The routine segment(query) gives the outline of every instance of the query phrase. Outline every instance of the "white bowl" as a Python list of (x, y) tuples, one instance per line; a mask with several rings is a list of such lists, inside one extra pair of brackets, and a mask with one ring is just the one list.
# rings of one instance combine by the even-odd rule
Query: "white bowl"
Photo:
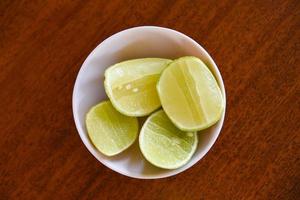
[(152, 26), (143, 26), (127, 29), (115, 34), (105, 40), (101, 43), (92, 51), (83, 64), (78, 74), (73, 91), (73, 113), (76, 126), (79, 134), (83, 142), (92, 155), (103, 164), (109, 168), (119, 173), (130, 177), (144, 179), (154, 179), (167, 177), (175, 175), (188, 169), (200, 160), (209, 150), (217, 139), (223, 124), (225, 113), (224, 111), (221, 119), (212, 127), (198, 133), (199, 143), (196, 151), (191, 160), (184, 166), (178, 169), (170, 170), (166, 170), (158, 168), (152, 165), (144, 159), (138, 146), (138, 140), (128, 149), (119, 155), (112, 157), (107, 157), (100, 153), (92, 144), (88, 137), (85, 125), (85, 115), (92, 106), (107, 98), (103, 87), (104, 75), (104, 70), (111, 65), (125, 60), (138, 58), (151, 57), (157, 57), (174, 59), (183, 56), (196, 56), (206, 63), (216, 78), (218, 82), (225, 99), (226, 105), (225, 91), (222, 78), (217, 66), (205, 49), (192, 39), (185, 35), (177, 31), (165, 28)]

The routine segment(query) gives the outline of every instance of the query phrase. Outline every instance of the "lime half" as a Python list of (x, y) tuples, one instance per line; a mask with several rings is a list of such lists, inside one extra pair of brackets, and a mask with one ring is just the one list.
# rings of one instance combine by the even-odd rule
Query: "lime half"
[(103, 154), (108, 156), (112, 156), (117, 154), (123, 151), (129, 147), (133, 143), (137, 137), (138, 131), (138, 122), (137, 118), (125, 116), (115, 110), (115, 109), (109, 101), (105, 101), (95, 106), (87, 113), (86, 120), (86, 125), (88, 132), (89, 137), (96, 148)]
[(195, 57), (183, 57), (171, 62), (163, 72), (159, 80), (157, 87), (162, 106), (168, 116), (175, 125), (180, 129), (186, 131), (198, 131), (207, 128), (217, 122), (220, 118), (224, 108), (224, 102), (221, 91), (215, 78), (206, 65), (199, 59)]
[(105, 79), (104, 84), (106, 92), (112, 103), (117, 110), (125, 115), (130, 116), (144, 116), (149, 114), (160, 107), (161, 105), (156, 89), (156, 85), (161, 73), (163, 70), (171, 60), (158, 58), (145, 58), (143, 59), (137, 59), (125, 61), (114, 65), (108, 68), (105, 72)]
[(140, 148), (144, 156), (149, 162), (158, 167), (168, 169), (173, 169), (178, 168), (186, 164), (190, 159), (194, 153), (196, 149), (198, 141), (197, 138), (197, 133), (193, 132), (184, 132), (175, 127), (169, 119), (163, 110), (159, 110), (153, 114), (147, 119), (142, 128), (140, 133), (139, 140)]

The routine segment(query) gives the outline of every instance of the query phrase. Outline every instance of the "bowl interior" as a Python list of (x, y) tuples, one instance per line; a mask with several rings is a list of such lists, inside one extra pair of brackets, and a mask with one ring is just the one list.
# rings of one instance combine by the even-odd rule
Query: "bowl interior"
[(146, 179), (167, 177), (181, 172), (187, 169), (193, 165), (203, 157), (211, 147), (217, 138), (222, 126), (224, 118), (224, 114), (217, 124), (203, 131), (198, 133), (199, 141), (197, 150), (189, 163), (179, 169), (171, 170), (166, 170), (155, 167), (146, 161), (143, 157), (139, 149), (138, 140), (128, 149), (119, 155), (112, 157), (107, 157), (102, 154), (93, 146), (88, 137), (85, 125), (85, 115), (92, 106), (107, 98), (103, 87), (104, 75), (104, 70), (111, 65), (125, 60), (138, 58), (151, 57), (157, 57), (174, 59), (182, 56), (186, 56), (190, 55), (198, 57), (206, 63), (216, 78), (219, 84), (225, 99), (225, 92), (223, 82), (220, 74), (214, 62), (205, 50), (198, 44), (190, 38), (174, 30), (158, 27), (136, 27), (118, 33), (110, 37), (97, 46), (84, 62), (77, 77), (73, 93), (73, 111), (75, 123), (81, 138), (83, 142), (91, 153), (102, 163), (113, 170), (127, 176)]

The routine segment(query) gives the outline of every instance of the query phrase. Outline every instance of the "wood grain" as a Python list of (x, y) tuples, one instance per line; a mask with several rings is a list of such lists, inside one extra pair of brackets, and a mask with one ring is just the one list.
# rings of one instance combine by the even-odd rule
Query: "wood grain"
[[(273, 1), (237, 1), (233, 0), (211, 1), (190, 1), (186, 0), (166, 1), (126, 1), (36, 0), (32, 1), (0, 0), (0, 7), (0, 150), (0, 199), (164, 199), (168, 200), (215, 199), (300, 199), (300, 57), (300, 0)], [(159, 180), (141, 180), (131, 179), (113, 172), (102, 165), (88, 152), (78, 136), (72, 117), (71, 98), (74, 81), (83, 61), (96, 45), (109, 36), (121, 30), (140, 25), (155, 25), (172, 28), (191, 36), (208, 50), (218, 65), (224, 79), (227, 93), (227, 110), (225, 124), (221, 134), (211, 151), (196, 165), (185, 172), (173, 177)]]

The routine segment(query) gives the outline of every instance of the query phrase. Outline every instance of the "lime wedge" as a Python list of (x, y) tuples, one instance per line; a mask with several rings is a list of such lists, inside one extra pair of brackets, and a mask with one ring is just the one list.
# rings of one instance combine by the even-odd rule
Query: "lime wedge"
[(105, 101), (91, 108), (91, 110), (87, 113), (86, 118), (86, 125), (88, 132), (89, 137), (96, 148), (103, 154), (108, 156), (112, 156), (117, 154), (123, 151), (129, 147), (134, 142), (137, 137), (138, 129), (138, 122), (137, 118), (125, 116), (115, 110), (115, 109), (109, 101)]
[(190, 159), (194, 153), (196, 149), (198, 141), (197, 138), (197, 134), (194, 132), (184, 132), (178, 129), (169, 119), (163, 110), (159, 110), (153, 114), (147, 119), (142, 128), (140, 133), (139, 140), (140, 148), (144, 156), (149, 162), (158, 167), (168, 169), (173, 169), (178, 168), (186, 164)]
[(161, 101), (162, 106), (168, 116), (175, 125), (180, 129), (186, 131), (196, 131), (204, 129), (216, 123), (220, 118), (224, 108), (224, 102), (221, 91), (213, 75), (205, 64), (199, 59), (195, 57), (182, 57), (170, 63), (166, 69), (162, 73), (157, 86), (158, 93)]
[(162, 71), (167, 65), (172, 60), (157, 58), (145, 58), (143, 59), (138, 59), (125, 61), (114, 65), (109, 68), (105, 71), (105, 79), (104, 84), (106, 92), (111, 101), (113, 105), (117, 110), (125, 115), (130, 116), (144, 116), (149, 114), (161, 106), (157, 92), (156, 85)]

